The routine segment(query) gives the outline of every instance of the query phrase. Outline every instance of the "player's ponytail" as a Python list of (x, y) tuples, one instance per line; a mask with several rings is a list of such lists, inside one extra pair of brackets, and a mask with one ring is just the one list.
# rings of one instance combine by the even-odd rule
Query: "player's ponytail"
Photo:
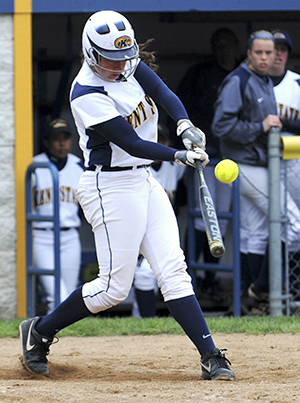
[(150, 39), (149, 39), (145, 42), (141, 44), (139, 44), (139, 56), (143, 62), (149, 66), (155, 73), (157, 73), (159, 68), (155, 54), (155, 51), (145, 51), (145, 49), (148, 45), (154, 41), (154, 39), (152, 38)]

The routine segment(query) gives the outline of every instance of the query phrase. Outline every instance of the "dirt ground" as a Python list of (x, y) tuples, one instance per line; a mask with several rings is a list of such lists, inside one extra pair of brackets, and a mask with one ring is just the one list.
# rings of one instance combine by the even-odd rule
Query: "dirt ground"
[(21, 347), (18, 339), (0, 339), (1, 362), (0, 367), (0, 402), (40, 402), (44, 403), (61, 402), (84, 403), (100, 401), (104, 403), (111, 402), (143, 402), (147, 403), (164, 402), (184, 403), (189, 402), (257, 402), (288, 403), (300, 401), (300, 334), (290, 334), (251, 336), (243, 334), (214, 334), (214, 341), (219, 348), (228, 348), (227, 355), (237, 376), (234, 382), (218, 381), (201, 381), (200, 374), (199, 356), (193, 345), (186, 336), (171, 335), (147, 336), (94, 337), (84, 338), (62, 337), (58, 344), (52, 345), (49, 359), (50, 376), (46, 377), (35, 376), (24, 369), (20, 360)]

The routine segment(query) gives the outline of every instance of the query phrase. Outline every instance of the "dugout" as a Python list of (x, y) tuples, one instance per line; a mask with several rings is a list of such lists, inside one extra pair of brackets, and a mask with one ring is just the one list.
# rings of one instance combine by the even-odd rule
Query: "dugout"
[[(0, 51), (2, 67), (0, 76), (2, 97), (0, 103), (0, 117), (1, 121), (0, 142), (3, 150), (2, 167), (2, 182), (3, 188), (2, 207), (0, 211), (1, 269), (3, 280), (1, 287), (0, 310), (0, 317), (25, 316), (25, 241), (24, 178), (26, 169), (32, 158), (40, 149), (39, 135), (42, 131), (48, 118), (60, 115), (73, 124), (69, 109), (68, 94), (71, 82), (79, 68), (80, 62), (81, 33), (84, 24), (89, 15), (99, 10), (99, 2), (92, 0), (66, 0), (62, 2), (57, 0), (0, 0), (1, 47)], [(101, 9), (112, 9), (122, 12), (133, 25), (138, 42), (143, 42), (150, 37), (155, 39), (150, 48), (156, 51), (160, 68), (159, 73), (166, 83), (175, 91), (180, 80), (189, 66), (200, 60), (210, 57), (210, 37), (214, 30), (222, 26), (231, 28), (239, 38), (241, 56), (245, 53), (247, 39), (250, 33), (258, 29), (279, 29), (287, 31), (293, 40), (294, 46), (293, 56), (290, 61), (291, 68), (300, 74), (300, 46), (296, 40), (300, 22), (300, 6), (297, 0), (276, 1), (271, 4), (265, 0), (253, 0), (250, 4), (245, 2), (208, 0), (165, 1), (140, 2), (133, 0), (122, 2), (115, 0), (102, 0)], [(83, 248), (89, 251), (91, 239), (87, 234)], [(73, 153), (80, 153), (75, 142)]]

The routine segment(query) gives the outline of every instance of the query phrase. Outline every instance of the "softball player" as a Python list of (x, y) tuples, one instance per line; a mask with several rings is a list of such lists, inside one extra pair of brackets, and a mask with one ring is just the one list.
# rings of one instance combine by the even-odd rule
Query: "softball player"
[[(274, 31), (273, 34), (276, 44), (276, 53), (273, 64), (270, 69), (269, 74), (274, 84), (274, 90), (278, 112), (279, 115), (283, 123), (282, 136), (299, 135), (300, 131), (300, 75), (286, 68), (289, 56), (292, 51), (292, 41), (286, 33), (281, 31)], [(299, 208), (300, 208), (300, 194), (299, 190), (300, 186), (300, 159), (294, 159), (285, 161), (287, 165), (287, 187), (289, 192)]]
[(61, 329), (94, 313), (100, 312), (117, 304), (126, 298), (131, 288), (139, 252), (143, 254), (150, 264), (169, 310), (196, 346), (201, 356), (202, 379), (233, 379), (234, 375), (222, 350), (216, 348), (193, 290), (190, 277), (187, 272), (183, 253), (180, 247), (177, 221), (167, 194), (150, 173), (148, 165), (155, 160), (175, 161), (179, 163), (195, 165), (195, 160), (201, 160), (204, 167), (208, 162), (208, 157), (203, 148), (196, 147), (194, 151), (177, 150), (157, 143), (158, 112), (155, 101), (178, 123), (178, 134), (193, 135), (196, 145), (205, 145), (205, 134), (192, 125), (181, 102), (149, 67), (138, 59), (139, 52), (132, 27), (125, 17), (113, 11), (100, 11), (89, 18), (84, 28), (82, 37), (84, 62), (72, 85), (70, 97), (72, 111), (79, 134), (86, 168), (80, 179), (77, 195), (87, 220), (93, 227), (99, 267), (99, 277), (77, 289), (50, 314), (42, 318), (36, 317), (21, 323), (20, 329), (25, 367), (35, 373), (47, 375), (48, 371), (46, 356), (55, 334)]
[[(66, 121), (62, 119), (56, 119), (49, 124), (49, 127), (44, 137), (44, 144), (47, 150), (33, 158), (33, 162), (47, 162), (51, 161), (58, 168), (60, 199), (60, 250), (61, 272), (61, 301), (65, 299), (78, 285), (78, 281), (81, 259), (81, 245), (78, 231), (77, 229), (80, 225), (80, 219), (78, 213), (79, 208), (76, 193), (80, 177), (84, 169), (80, 158), (70, 153), (72, 141), (71, 135), (71, 131)], [(54, 269), (54, 243), (53, 222), (35, 221), (33, 227), (33, 248), (35, 264), (38, 267), (44, 269)], [(36, 214), (44, 215), (49, 215), (53, 214), (53, 183), (51, 174), (49, 170), (41, 168), (37, 168), (34, 172), (33, 177), (33, 187), (35, 207)], [(55, 298), (54, 277), (46, 275), (39, 278), (47, 297), (48, 309), (48, 313), (52, 312), (54, 308)]]
[[(283, 127), (278, 115), (273, 88), (273, 83), (267, 74), (275, 55), (275, 42), (271, 33), (267, 31), (257, 31), (250, 36), (247, 53), (247, 61), (243, 63), (224, 80), (221, 86), (219, 95), (215, 105), (215, 113), (212, 125), (213, 132), (220, 138), (222, 157), (234, 159), (239, 165), (240, 175), (240, 199), (241, 253), (247, 256), (248, 267), (242, 266), (243, 291), (247, 292), (249, 285), (258, 277), (263, 261), (268, 240), (268, 214), (269, 204), (268, 200), (267, 135), (271, 127)], [(300, 233), (299, 210), (289, 195), (288, 200), (288, 215), (291, 239), (298, 239)]]
[[(290, 37), (283, 31), (276, 30), (272, 32), (275, 40), (276, 48), (275, 56), (272, 64), (269, 70), (269, 74), (273, 82), (278, 114), (283, 124), (281, 134), (284, 136), (289, 136), (300, 133), (300, 75), (290, 70), (286, 69), (287, 62), (293, 46)], [(300, 159), (292, 159), (284, 161), (287, 169), (287, 182), (288, 198), (292, 197), (299, 210), (300, 206), (300, 196), (299, 192), (300, 186)], [(259, 275), (250, 286), (248, 292), (251, 297), (258, 301), (268, 301), (269, 283), (268, 269), (268, 258), (264, 263), (260, 271)], [(290, 237), (288, 246), (289, 252), (295, 252), (299, 251), (300, 234), (296, 232), (294, 237)], [(293, 253), (292, 258), (289, 258), (290, 268), (298, 264), (299, 254)], [(290, 212), (295, 215), (295, 219), (299, 218), (299, 213), (295, 209)], [(282, 178), (284, 174), (284, 167), (282, 163)]]

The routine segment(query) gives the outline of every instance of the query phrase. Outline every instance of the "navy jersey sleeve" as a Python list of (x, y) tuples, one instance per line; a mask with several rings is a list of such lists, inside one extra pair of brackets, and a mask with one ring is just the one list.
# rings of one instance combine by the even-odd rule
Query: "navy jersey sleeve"
[(134, 157), (156, 160), (167, 161), (174, 161), (174, 155), (177, 150), (154, 142), (143, 140), (139, 137), (127, 121), (123, 117), (119, 116), (110, 120), (94, 126), (93, 129), (97, 131), (102, 137), (118, 146)]
[(282, 131), (287, 131), (294, 134), (300, 134), (300, 121), (288, 121), (288, 122), (282, 119), (281, 118), (282, 125), (283, 123)]
[(180, 119), (189, 119), (187, 112), (183, 104), (177, 96), (160, 78), (151, 68), (144, 63), (140, 62), (134, 74), (134, 76), (144, 90), (154, 101), (156, 103), (162, 107), (172, 119), (176, 122)]

